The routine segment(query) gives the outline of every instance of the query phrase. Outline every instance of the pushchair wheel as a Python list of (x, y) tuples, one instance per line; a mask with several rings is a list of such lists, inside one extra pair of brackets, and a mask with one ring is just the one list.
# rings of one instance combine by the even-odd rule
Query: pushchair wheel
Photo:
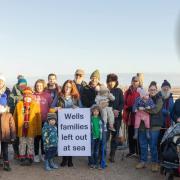
[(166, 180), (174, 180), (174, 176), (172, 174), (168, 173), (167, 175), (166, 173)]

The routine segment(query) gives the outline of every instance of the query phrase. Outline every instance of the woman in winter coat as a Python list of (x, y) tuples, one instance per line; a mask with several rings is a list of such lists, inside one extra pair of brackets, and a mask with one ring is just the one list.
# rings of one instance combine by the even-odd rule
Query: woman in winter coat
[[(119, 135), (119, 130), (121, 126), (122, 117), (122, 113), (124, 101), (123, 93), (121, 89), (118, 86), (118, 76), (115, 74), (108, 74), (107, 77), (107, 81), (106, 79), (108, 89), (110, 90), (110, 94), (111, 92), (115, 98), (115, 100), (114, 101), (110, 101), (109, 106), (113, 108), (114, 116), (114, 124), (115, 132), (111, 131), (111, 145), (110, 154), (110, 159), (109, 157), (110, 162), (114, 162), (116, 160), (114, 160), (117, 144), (117, 138)], [(108, 133), (109, 135), (110, 133), (110, 132)]]
[[(52, 104), (52, 109), (51, 107), (50, 112), (56, 112), (61, 109), (64, 108), (75, 108), (79, 106), (80, 104), (80, 96), (75, 84), (72, 80), (67, 80), (64, 84), (62, 88), (62, 90), (58, 97), (54, 99), (53, 103)], [(67, 165), (68, 165), (68, 167), (73, 167), (72, 156), (64, 156), (62, 160), (61, 166), (63, 167)]]
[(135, 103), (136, 98), (139, 97), (139, 92), (138, 94), (137, 89), (140, 85), (139, 78), (136, 76), (135, 76), (132, 78), (131, 85), (127, 91), (125, 91), (124, 96), (124, 104), (123, 115), (123, 119), (124, 123), (128, 126), (128, 136), (129, 152), (126, 156), (126, 157), (130, 157), (135, 154), (139, 154), (137, 144), (137, 142), (134, 138), (133, 140), (134, 132), (135, 116), (135, 112), (133, 112), (133, 106)]
[[(52, 98), (50, 94), (46, 92), (45, 93), (46, 84), (44, 80), (42, 79), (40, 79), (35, 82), (34, 91), (35, 89), (34, 95), (35, 101), (40, 105), (41, 119), (42, 127), (47, 119), (47, 115), (51, 106), (52, 100)], [(34, 158), (34, 162), (40, 162), (39, 149), (39, 144), (41, 140), (41, 160), (44, 161), (44, 154), (45, 154), (43, 146), (42, 136), (36, 136), (34, 140), (34, 147), (35, 153), (34, 151), (35, 156)]]
[(7, 105), (7, 96), (6, 94), (2, 94), (0, 97), (0, 137), (1, 147), (3, 159), (3, 169), (6, 171), (10, 171), (11, 169), (9, 164), (8, 151), (8, 143), (15, 140), (16, 134), (16, 130), (14, 121), (13, 117), (11, 113), (9, 113), (9, 107)]
[(149, 88), (149, 94), (153, 101), (155, 105), (155, 106), (153, 109), (149, 110), (144, 110), (150, 114), (150, 139), (147, 138), (144, 124), (141, 123), (141, 125), (139, 131), (139, 136), (140, 152), (141, 150), (140, 157), (140, 162), (136, 167), (137, 169), (141, 169), (146, 167), (147, 160), (148, 154), (148, 145), (149, 145), (151, 152), (151, 161), (152, 163), (151, 168), (152, 172), (158, 172), (159, 168), (158, 161), (158, 142), (160, 131), (161, 128), (163, 123), (162, 114), (162, 110), (163, 104), (162, 97), (159, 95), (156, 82), (154, 82), (154, 81), (150, 83)]

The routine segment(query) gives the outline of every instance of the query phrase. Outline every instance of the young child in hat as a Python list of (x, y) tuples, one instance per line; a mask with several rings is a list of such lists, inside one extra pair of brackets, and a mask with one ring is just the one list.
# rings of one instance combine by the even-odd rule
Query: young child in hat
[[(105, 152), (106, 150), (106, 144), (102, 144), (105, 143), (106, 143), (106, 141), (102, 139), (105, 137), (103, 136), (105, 131), (107, 130), (106, 127), (106, 125), (101, 118), (100, 109), (101, 108), (97, 105), (93, 105), (91, 108), (91, 113), (92, 111), (91, 118), (91, 155), (89, 158), (89, 167), (92, 168), (105, 168), (106, 164)], [(101, 158), (101, 160), (101, 166), (99, 166), (99, 154)], [(102, 163), (102, 161), (103, 161), (105, 162)], [(102, 157), (103, 156), (105, 157)]]
[(146, 135), (149, 140), (150, 138), (150, 115), (146, 112), (145, 111), (146, 109), (149, 110), (154, 108), (155, 106), (153, 101), (149, 96), (149, 95), (144, 89), (140, 88), (138, 88), (137, 91), (140, 95), (141, 96), (137, 98), (133, 107), (133, 111), (136, 112), (135, 117), (135, 133), (133, 138), (136, 139), (138, 138), (138, 130), (141, 123), (141, 121), (145, 121), (144, 122), (146, 129)]
[(9, 113), (9, 107), (7, 105), (7, 96), (6, 94), (2, 94), (0, 97), (0, 137), (1, 147), (3, 158), (3, 169), (6, 171), (10, 171), (11, 169), (9, 164), (8, 153), (8, 144), (10, 141), (14, 141), (14, 140), (16, 136), (16, 132), (15, 125), (13, 117), (11, 113)]
[(45, 170), (49, 171), (53, 169), (58, 169), (58, 167), (54, 162), (54, 157), (56, 156), (57, 152), (58, 139), (56, 123), (57, 119), (57, 117), (56, 113), (48, 113), (47, 118), (47, 122), (45, 122), (45, 123), (42, 130), (42, 135), (44, 147), (45, 155)]
[(14, 117), (17, 127), (17, 135), (19, 138), (19, 158), (22, 166), (23, 165), (31, 165), (33, 161), (34, 149), (34, 137), (38, 135), (41, 135), (41, 123), (42, 125), (41, 118), (40, 107), (38, 103), (33, 99), (33, 92), (31, 88), (27, 87), (23, 90), (23, 100), (19, 101), (16, 106), (14, 113)]

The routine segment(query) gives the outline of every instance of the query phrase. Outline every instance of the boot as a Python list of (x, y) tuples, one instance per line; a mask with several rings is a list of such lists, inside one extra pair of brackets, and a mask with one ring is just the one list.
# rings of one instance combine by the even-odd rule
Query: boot
[(27, 166), (31, 166), (33, 161), (31, 158), (27, 158), (24, 160), (24, 164), (22, 165)]
[(150, 139), (150, 129), (146, 129), (146, 135), (147, 139)]
[(58, 169), (58, 165), (54, 163), (54, 161), (55, 160), (51, 159), (50, 158), (49, 163), (50, 168), (54, 169)]
[(25, 166), (25, 158), (21, 158), (20, 160), (20, 164), (21, 166)]
[(49, 160), (45, 160), (45, 170), (47, 171), (51, 171), (52, 170), (49, 164)]
[(73, 167), (72, 158), (73, 157), (68, 157), (68, 167)]
[(152, 163), (151, 167), (151, 171), (154, 172), (158, 172), (159, 171), (159, 167), (157, 163)]
[(63, 157), (62, 159), (62, 163), (60, 164), (63, 168), (64, 167), (67, 165), (67, 157)]
[(138, 139), (138, 128), (135, 128), (134, 131), (134, 135), (133, 139)]
[(11, 171), (11, 169), (8, 161), (5, 161), (3, 165), (3, 170), (7, 171)]
[(116, 162), (115, 161), (115, 153), (110, 153), (109, 161), (112, 163)]
[(146, 166), (144, 162), (141, 162), (136, 165), (136, 169), (141, 169), (146, 168)]

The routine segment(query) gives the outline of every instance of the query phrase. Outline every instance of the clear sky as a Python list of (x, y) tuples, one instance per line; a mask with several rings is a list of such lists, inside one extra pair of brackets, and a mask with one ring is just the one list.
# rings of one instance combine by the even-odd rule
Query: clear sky
[(0, 72), (10, 77), (15, 76), (20, 73), (27, 75), (43, 75), (52, 72), (60, 74), (73, 74), (76, 68), (82, 68), (88, 73), (97, 68), (104, 73), (108, 72), (129, 73), (140, 71), (143, 72), (179, 72), (180, 62), (177, 51), (176, 42), (176, 35), (180, 13), (180, 0), (152, 0), (148, 1), (142, 0), (69, 0), (0, 0)]

